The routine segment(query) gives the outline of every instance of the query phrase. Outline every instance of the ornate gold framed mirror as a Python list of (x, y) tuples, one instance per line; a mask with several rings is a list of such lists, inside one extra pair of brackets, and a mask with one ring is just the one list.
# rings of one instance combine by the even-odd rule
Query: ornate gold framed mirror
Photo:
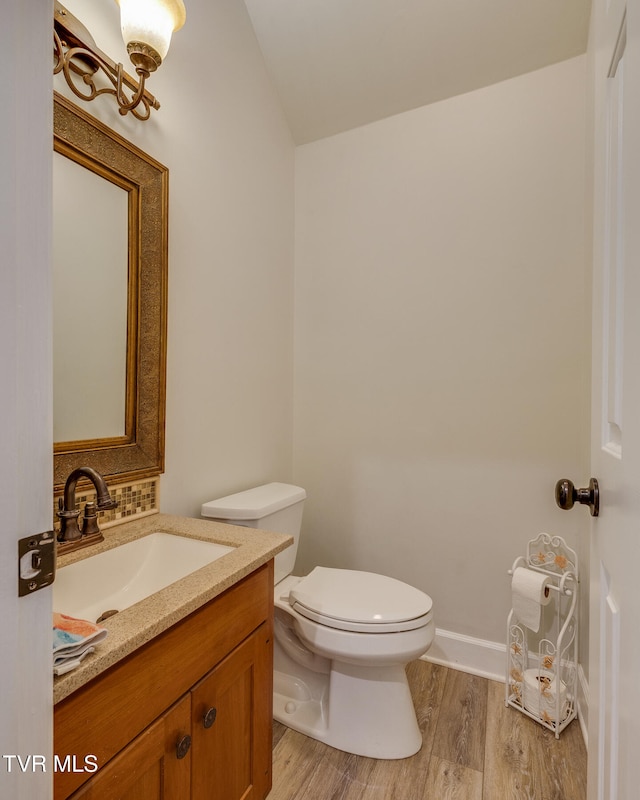
[[(54, 227), (54, 286), (54, 489), (60, 489), (71, 471), (81, 465), (91, 466), (105, 477), (120, 482), (158, 475), (164, 470), (167, 283), (168, 169), (62, 96), (54, 92), (54, 150), (61, 169), (70, 169), (79, 182), (54, 170)], [(105, 395), (113, 395), (109, 409), (102, 405)]]

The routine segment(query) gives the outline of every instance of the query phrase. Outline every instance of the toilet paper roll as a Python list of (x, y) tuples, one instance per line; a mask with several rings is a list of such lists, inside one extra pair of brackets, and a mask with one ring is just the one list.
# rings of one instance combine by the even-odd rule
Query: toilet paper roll
[(551, 598), (551, 591), (549, 587), (552, 578), (539, 572), (523, 567), (519, 567), (514, 570), (512, 581), (512, 605), (515, 615), (519, 621), (533, 632), (538, 632), (540, 626), (541, 612), (542, 607), (548, 604)]
[(553, 672), (533, 668), (524, 671), (523, 690), (523, 705), (531, 713), (548, 722), (556, 722), (556, 700), (559, 685), (560, 697), (560, 715), (561, 721), (566, 714), (566, 696), (567, 688), (562, 682), (558, 680)]

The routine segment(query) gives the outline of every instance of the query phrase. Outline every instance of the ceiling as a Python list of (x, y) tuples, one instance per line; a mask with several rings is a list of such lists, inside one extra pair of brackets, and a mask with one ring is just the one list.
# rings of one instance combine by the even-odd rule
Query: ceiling
[(586, 51), (591, 0), (245, 0), (268, 70), (279, 93), (296, 143), (305, 143), (535, 70), (580, 54)]

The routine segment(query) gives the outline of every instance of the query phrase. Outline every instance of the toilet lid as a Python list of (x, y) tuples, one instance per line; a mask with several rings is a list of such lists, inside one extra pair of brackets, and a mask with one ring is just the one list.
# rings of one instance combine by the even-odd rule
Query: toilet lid
[(293, 587), (289, 594), (289, 603), (298, 613), (321, 624), (346, 630), (377, 632), (392, 632), (415, 629), (426, 624), (432, 608), (432, 601), (429, 596), (415, 588), (390, 577), (368, 572), (317, 567), (312, 572)]

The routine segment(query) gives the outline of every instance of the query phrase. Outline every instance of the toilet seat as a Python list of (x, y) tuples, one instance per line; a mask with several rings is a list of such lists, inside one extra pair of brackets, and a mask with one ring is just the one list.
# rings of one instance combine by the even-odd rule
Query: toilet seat
[(428, 595), (402, 582), (386, 576), (367, 572), (317, 567), (310, 574), (295, 584), (289, 591), (289, 603), (293, 610), (313, 622), (340, 630), (367, 633), (393, 633), (418, 629), (428, 624), (431, 619), (432, 600)]

